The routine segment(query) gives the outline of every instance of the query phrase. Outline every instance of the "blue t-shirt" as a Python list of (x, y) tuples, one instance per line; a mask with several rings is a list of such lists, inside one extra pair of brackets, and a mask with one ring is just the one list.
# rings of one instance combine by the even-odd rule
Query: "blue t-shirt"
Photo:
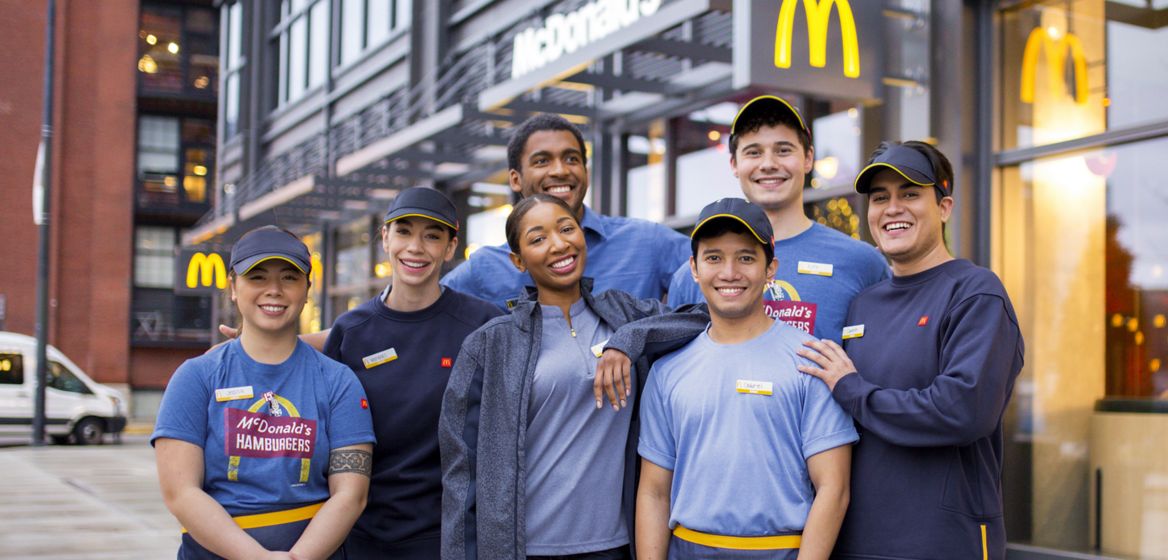
[(324, 501), (329, 497), (327, 473), (329, 451), (337, 448), (375, 442), (367, 401), (358, 380), (348, 368), (320, 354), (304, 343), (299, 341), (291, 356), (281, 364), (260, 364), (247, 355), (239, 341), (234, 339), (215, 351), (183, 362), (171, 379), (164, 394), (151, 442), (164, 437), (188, 442), (204, 448), (204, 490), (232, 516), (282, 510)]
[[(890, 276), (889, 267), (881, 254), (872, 246), (818, 223), (812, 223), (811, 227), (796, 236), (777, 241), (775, 255), (779, 264), (774, 278), (764, 296), (768, 314), (819, 338), (839, 342), (850, 302), (860, 291)], [(668, 302), (671, 307), (706, 301), (693, 277), (688, 262), (674, 273), (669, 290)]]
[(739, 344), (718, 344), (705, 331), (685, 347), (654, 363), (641, 398), (639, 455), (672, 473), (670, 528), (679, 525), (701, 532), (733, 536), (767, 536), (802, 531), (815, 496), (805, 461), (815, 454), (855, 442), (858, 437), (852, 421), (834, 401), (824, 383), (795, 369), (797, 365), (811, 363), (795, 354), (810, 336), (778, 321), (759, 337)]
[[(674, 271), (690, 257), (690, 245), (687, 237), (663, 225), (633, 218), (604, 216), (585, 207), (581, 226), (585, 234), (587, 257), (584, 275), (595, 280), (593, 294), (615, 289), (621, 290), (641, 299), (661, 299), (669, 285)], [(528, 274), (519, 272), (511, 262), (509, 248), (505, 245), (480, 248), (442, 279), (442, 284), (464, 293), (488, 300), (505, 310), (507, 301), (518, 297), (525, 286), (534, 285)]]
[(553, 556), (586, 553), (614, 548), (629, 543), (629, 536), (622, 507), (622, 494), (625, 475), (626, 446), (633, 406), (617, 411), (595, 408), (593, 385), (597, 360), (593, 348), (604, 343), (613, 332), (581, 299), (571, 306), (572, 333), (561, 309), (554, 306), (540, 306), (543, 319), (540, 351), (531, 384), (526, 439), (526, 554), (534, 556)]
[(441, 513), (441, 473), (437, 429), (443, 394), (463, 341), (470, 333), (500, 313), (494, 304), (445, 288), (438, 300), (424, 309), (411, 312), (394, 311), (383, 304), (388, 290), (338, 317), (324, 346), (324, 354), (352, 368), (367, 393), (378, 441), (373, 450), (373, 468), (367, 506), (352, 530), (356, 535), (382, 544), (412, 541), (429, 536), (433, 537), (436, 557)]

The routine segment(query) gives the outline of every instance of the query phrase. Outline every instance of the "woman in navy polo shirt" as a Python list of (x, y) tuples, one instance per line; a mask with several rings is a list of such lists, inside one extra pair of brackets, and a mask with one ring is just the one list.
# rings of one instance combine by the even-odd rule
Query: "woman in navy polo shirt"
[(322, 355), (297, 338), (298, 317), (308, 298), (310, 259), (307, 248), (290, 232), (268, 225), (245, 234), (231, 250), (230, 294), (242, 317), (243, 333), (236, 339), (179, 366), (166, 389), (151, 442), (155, 446), (159, 478), (166, 506), (184, 527), (178, 558), (344, 558), (339, 548), (366, 503), (374, 437), (365, 394), (350, 369)]

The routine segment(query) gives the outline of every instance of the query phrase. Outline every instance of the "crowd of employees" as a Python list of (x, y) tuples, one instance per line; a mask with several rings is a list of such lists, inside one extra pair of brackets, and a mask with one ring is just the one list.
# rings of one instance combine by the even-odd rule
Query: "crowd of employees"
[(340, 316), (329, 330), (297, 336), (298, 317), (307, 300), (312, 264), (303, 242), (270, 225), (246, 233), (232, 248), (229, 294), (238, 309), (237, 328), (221, 327), (231, 340), (182, 365), (168, 384), (153, 437), (165, 504), (185, 528), (178, 558), (627, 559), (814, 559), (1005, 558), (1001, 487), (1003, 415), (1023, 359), (1023, 340), (1009, 297), (994, 273), (951, 255), (943, 233), (954, 206), (954, 176), (946, 155), (924, 142), (882, 143), (855, 180), (855, 190), (867, 199), (867, 220), (876, 248), (811, 221), (804, 213), (803, 190), (815, 158), (809, 129), (797, 109), (779, 97), (764, 95), (743, 104), (731, 125), (729, 165), (746, 199), (718, 199), (704, 208), (689, 238), (658, 223), (599, 214), (583, 204), (589, 187), (586, 146), (579, 128), (557, 115), (539, 114), (516, 126), (508, 147), (509, 185), (518, 200), (505, 224), (506, 245), (481, 248), (443, 277), (459, 243), (460, 221), (453, 203), (438, 190), (416, 187), (399, 192), (385, 215), (380, 240), (393, 269), (390, 285), (377, 296)]

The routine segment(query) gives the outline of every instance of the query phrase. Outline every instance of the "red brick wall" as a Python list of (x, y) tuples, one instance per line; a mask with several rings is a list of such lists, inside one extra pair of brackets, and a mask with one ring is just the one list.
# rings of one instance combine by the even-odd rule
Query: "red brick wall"
[(140, 389), (163, 389), (176, 369), (187, 359), (199, 356), (204, 353), (204, 349), (186, 350), (163, 348), (135, 348), (130, 357), (130, 367), (133, 372), (133, 387)]
[[(129, 322), (135, 139), (137, 0), (104, 0), (100, 2), (58, 2), (53, 180), (50, 309), (50, 341), (98, 381), (121, 383), (129, 381)], [(0, 196), (6, 219), (0, 220), (1, 258), (7, 272), (0, 276), (0, 290), (8, 299), (7, 329), (32, 334), (35, 320), (36, 229), (31, 220), (31, 187), (40, 122), (46, 4), (38, 2), (11, 3), (0, 23), (0, 76), (10, 77), (0, 81), (0, 154), (0, 175), (5, 183)]]

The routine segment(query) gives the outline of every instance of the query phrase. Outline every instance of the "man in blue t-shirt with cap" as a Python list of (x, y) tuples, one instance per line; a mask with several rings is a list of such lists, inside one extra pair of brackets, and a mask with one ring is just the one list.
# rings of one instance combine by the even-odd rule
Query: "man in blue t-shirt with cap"
[(640, 560), (717, 558), (760, 559), (828, 558), (847, 505), (851, 446), (858, 438), (851, 419), (835, 404), (823, 383), (799, 373), (797, 366), (810, 363), (796, 355), (811, 336), (781, 321), (772, 320), (764, 308), (763, 293), (777, 266), (771, 225), (762, 209), (741, 199), (725, 198), (704, 208), (692, 233), (690, 272), (709, 304), (710, 320), (708, 328), (689, 344), (655, 363), (641, 395), (639, 454), (643, 457), (636, 512), (636, 548)]

